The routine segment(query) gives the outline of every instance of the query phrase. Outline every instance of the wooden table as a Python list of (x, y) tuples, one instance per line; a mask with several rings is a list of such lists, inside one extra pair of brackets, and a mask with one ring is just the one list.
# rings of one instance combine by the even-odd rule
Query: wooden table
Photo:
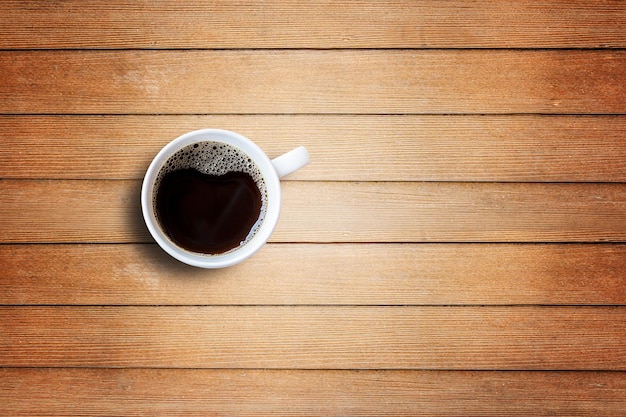
[[(226, 2), (180, 1), (69, 0), (61, 2), (3, 1), (0, 10), (0, 415), (506, 415), (623, 416), (626, 409), (626, 4), (618, 1), (387, 1), (383, 2), (265, 1)], [(206, 127), (230, 128), (255, 140), (272, 158), (300, 144), (310, 149), (312, 164), (285, 179), (282, 217), (270, 243), (244, 264), (217, 272), (186, 267), (164, 254), (151, 239), (140, 216), (139, 185), (150, 160), (163, 145), (186, 131)]]

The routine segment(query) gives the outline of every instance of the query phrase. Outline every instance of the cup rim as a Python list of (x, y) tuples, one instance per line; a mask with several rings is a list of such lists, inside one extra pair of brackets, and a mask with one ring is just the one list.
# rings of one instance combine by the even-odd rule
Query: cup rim
[[(160, 247), (177, 260), (190, 265), (203, 268), (223, 268), (239, 263), (256, 253), (268, 240), (276, 226), (280, 212), (281, 190), (279, 177), (269, 157), (263, 152), (259, 146), (241, 134), (227, 130), (207, 128), (192, 131), (181, 135), (164, 146), (152, 160), (143, 178), (141, 194), (141, 204), (144, 221), (151, 235)], [(171, 155), (180, 149), (192, 144), (206, 141), (221, 142), (234, 146), (252, 158), (259, 168), (265, 182), (267, 194), (267, 205), (264, 218), (259, 228), (253, 237), (242, 246), (221, 254), (203, 254), (190, 251), (182, 248), (171, 241), (158, 225), (152, 202), (154, 189), (154, 182), (163, 165)]]

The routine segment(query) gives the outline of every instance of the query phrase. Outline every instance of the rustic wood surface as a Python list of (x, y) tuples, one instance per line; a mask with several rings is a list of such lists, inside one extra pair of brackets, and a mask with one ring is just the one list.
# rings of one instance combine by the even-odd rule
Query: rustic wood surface
[(316, 163), (289, 175), (285, 180), (363, 181), (426, 181), (625, 182), (626, 138), (626, 118), (621, 116), (557, 115), (248, 115), (109, 115), (99, 116), (0, 115), (0, 176), (13, 179), (141, 179), (151, 159), (166, 141), (180, 133), (210, 126), (221, 126), (253, 138), (271, 156), (279, 156), (285, 149), (305, 144)]
[[(555, 241), (584, 242), (626, 242), (626, 183), (484, 183), (452, 182), (315, 182), (285, 181), (283, 187), (281, 220), (270, 241), (277, 242), (551, 242)], [(2, 180), (0, 184), (0, 229), (6, 242), (23, 243), (45, 242), (56, 243), (89, 242), (147, 242), (151, 240), (142, 219), (139, 199), (141, 180)]]
[[(623, 416), (626, 401), (626, 5), (618, 1), (391, 1), (387, 2), (267, 1), (82, 1), (46, 2), (13, 0), (0, 5), (0, 415), (258, 415)], [(303, 144), (311, 151), (312, 164), (284, 179), (282, 217), (270, 242), (245, 263), (218, 272), (193, 268), (172, 260), (152, 241), (141, 218), (139, 192), (144, 171), (160, 147), (184, 132), (204, 127), (228, 128), (252, 138), (272, 157)]]
[(0, 48), (68, 48), (73, 49), (96, 48), (100, 49), (119, 48), (306, 48), (460, 48), (613, 47), (626, 47), (624, 32), (626, 21), (620, 1), (589, 2), (582, 0), (521, 0), (513, 2), (463, 0), (455, 2), (396, 0), (381, 2), (341, 2), (284, 0), (267, 2), (262, 0), (221, 2), (206, 0), (172, 0), (137, 4), (133, 1), (75, 0), (43, 5), (35, 0), (14, 0), (3, 2), (2, 11), (11, 18), (2, 23), (8, 32), (0, 40)]
[(221, 368), (336, 369), (399, 369), (589, 370), (626, 370), (623, 359), (626, 354), (626, 311), (618, 307), (491, 306), (464, 306), (459, 308), (444, 306), (243, 306), (88, 306), (18, 307), (0, 307), (0, 328), (3, 334), (0, 361), (1, 366), (92, 367)]
[[(4, 268), (0, 273), (0, 303), (6, 305), (366, 305), (626, 305), (626, 290), (621, 269), (626, 252), (626, 245), (620, 244), (362, 244), (297, 244), (269, 244), (256, 255), (253, 262), (243, 263), (226, 270), (208, 271), (169, 261), (155, 244), (76, 244), (50, 245), (28, 244), (0, 246), (0, 260)], [(285, 271), (284, 256), (300, 266)], [(63, 259), (62, 267), (50, 268), (50, 259)]]
[[(479, 415), (483, 416), (574, 415), (620, 415), (623, 411), (623, 399), (626, 394), (626, 382), (622, 373), (610, 372), (424, 371), (403, 371), (385, 370), (369, 371), (315, 370), (305, 371), (283, 370), (131, 369), (67, 369), (25, 368), (21, 369), (0, 369), (0, 396), (6, 409), (14, 410), (15, 414), (51, 416), (77, 414), (77, 403), (85, 415), (268, 415), (381, 415), (458, 416)], [(55, 385), (73, 387), (50, 394), (51, 379), (56, 380)], [(29, 392), (29, 399), (3, 393)]]
[(376, 50), (200, 50), (32, 51), (4, 51), (0, 69), (5, 79), (0, 88), (0, 113), (111, 114), (198, 113), (274, 114), (325, 113), (336, 114), (495, 113), (620, 114), (626, 112), (626, 84), (622, 82), (626, 75), (626, 51), (622, 50), (440, 50)]

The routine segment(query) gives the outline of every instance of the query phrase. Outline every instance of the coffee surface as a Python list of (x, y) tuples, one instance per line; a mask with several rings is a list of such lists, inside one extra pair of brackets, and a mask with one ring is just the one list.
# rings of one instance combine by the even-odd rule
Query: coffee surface
[(173, 242), (190, 251), (209, 254), (223, 253), (235, 248), (245, 241), (260, 215), (262, 203), (261, 194), (254, 180), (249, 174), (241, 172), (229, 172), (220, 176), (205, 174), (191, 168), (168, 172), (163, 177), (157, 194), (156, 209), (163, 228)]
[(182, 248), (192, 252), (214, 255), (230, 251), (246, 243), (254, 236), (264, 217), (267, 197), (266, 187), (259, 169), (251, 159), (239, 149), (224, 143), (205, 141), (190, 145), (174, 153), (166, 162), (158, 174), (153, 195), (153, 205), (159, 225), (172, 242)]

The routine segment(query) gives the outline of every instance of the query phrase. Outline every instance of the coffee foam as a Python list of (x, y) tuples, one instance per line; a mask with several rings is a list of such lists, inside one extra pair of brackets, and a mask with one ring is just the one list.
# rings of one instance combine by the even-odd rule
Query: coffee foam
[(162, 179), (167, 173), (179, 170), (191, 168), (208, 175), (222, 176), (230, 172), (242, 172), (251, 176), (260, 192), (263, 199), (260, 216), (247, 237), (241, 244), (245, 244), (255, 235), (263, 221), (267, 207), (267, 188), (260, 169), (250, 157), (238, 148), (222, 142), (204, 141), (194, 143), (180, 149), (167, 159), (160, 169), (155, 181), (152, 200), (153, 210), (156, 214), (156, 193), (159, 188)]

